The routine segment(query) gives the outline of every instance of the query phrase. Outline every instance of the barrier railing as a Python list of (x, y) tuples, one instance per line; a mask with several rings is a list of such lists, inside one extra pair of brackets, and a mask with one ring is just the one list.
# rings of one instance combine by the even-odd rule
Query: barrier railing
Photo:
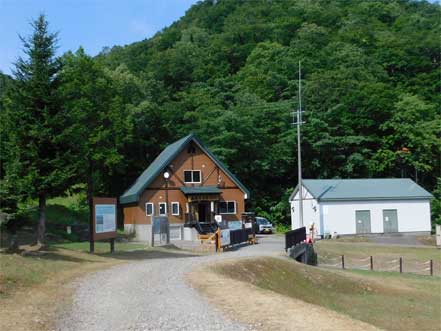
[[(343, 255), (331, 257), (327, 256), (318, 256), (318, 266), (331, 267), (345, 269), (357, 269), (362, 270), (394, 272), (405, 273), (410, 273), (434, 276), (434, 263), (433, 259), (425, 261), (405, 260), (401, 257), (390, 260), (386, 260), (383, 258), (374, 258), (374, 256), (370, 256), (363, 258), (357, 258)], [(441, 274), (439, 269), (436, 274)]]
[(289, 231), (285, 233), (285, 251), (286, 251), (293, 246), (294, 246), (306, 240), (306, 229), (307, 228), (303, 227), (301, 228)]
[(243, 243), (248, 242), (252, 244), (256, 243), (255, 234), (254, 230), (251, 226), (251, 228), (245, 228), (232, 230), (228, 229), (223, 229), (222, 231), (219, 227), (216, 233), (217, 237), (217, 250), (222, 251), (225, 247), (237, 245)]

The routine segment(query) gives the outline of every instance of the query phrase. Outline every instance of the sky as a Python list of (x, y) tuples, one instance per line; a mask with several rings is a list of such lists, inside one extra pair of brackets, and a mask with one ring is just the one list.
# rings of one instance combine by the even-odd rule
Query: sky
[(22, 43), (17, 35), (28, 36), (32, 31), (29, 23), (42, 12), (47, 16), (50, 31), (59, 33), (59, 55), (69, 50), (76, 51), (81, 45), (89, 55), (96, 55), (106, 46), (123, 45), (148, 38), (180, 18), (198, 0), (44, 0), (0, 0), (0, 69), (3, 73), (10, 74), (13, 64), (22, 53)]

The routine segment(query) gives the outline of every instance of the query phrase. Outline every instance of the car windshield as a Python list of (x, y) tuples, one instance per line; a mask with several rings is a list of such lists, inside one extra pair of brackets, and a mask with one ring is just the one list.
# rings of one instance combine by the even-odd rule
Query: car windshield
[(269, 224), (269, 221), (267, 219), (263, 218), (256, 218), (257, 223), (261, 225), (265, 225)]

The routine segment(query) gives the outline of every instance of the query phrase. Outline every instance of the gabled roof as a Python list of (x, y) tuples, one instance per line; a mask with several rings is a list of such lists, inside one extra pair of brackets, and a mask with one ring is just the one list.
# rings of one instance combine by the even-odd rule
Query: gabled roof
[(138, 201), (141, 194), (165, 169), (186, 146), (192, 141), (197, 145), (211, 158), (213, 162), (227, 174), (231, 179), (247, 196), (248, 199), (250, 195), (248, 190), (226, 167), (221, 161), (217, 159), (199, 139), (194, 134), (190, 134), (167, 146), (156, 158), (143, 173), (139, 176), (135, 182), (119, 199), (121, 204), (134, 203)]
[[(430, 193), (417, 184), (409, 178), (403, 178), (397, 179), (392, 179), (304, 179), (302, 182), (304, 187), (310, 192), (313, 197), (319, 201), (351, 201), (374, 200), (398, 200), (429, 199), (433, 197)], [(299, 188), (297, 186), (289, 200), (292, 201)]]

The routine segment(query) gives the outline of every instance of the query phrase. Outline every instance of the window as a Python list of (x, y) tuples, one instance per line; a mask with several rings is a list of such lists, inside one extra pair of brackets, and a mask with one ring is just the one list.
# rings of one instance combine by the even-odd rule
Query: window
[(185, 170), (184, 173), (184, 182), (187, 183), (201, 183), (201, 171), (199, 170)]
[(152, 203), (146, 203), (145, 208), (146, 212), (146, 216), (152, 216), (154, 213), (154, 204)]
[(167, 204), (164, 202), (160, 202), (159, 205), (159, 215), (162, 216), (166, 216), (167, 214)]
[(172, 202), (171, 207), (172, 205), (172, 215), (174, 215), (179, 216), (180, 214), (180, 209), (179, 202)]
[(235, 214), (236, 212), (236, 202), (234, 201), (221, 201), (219, 204), (219, 210), (220, 214)]

